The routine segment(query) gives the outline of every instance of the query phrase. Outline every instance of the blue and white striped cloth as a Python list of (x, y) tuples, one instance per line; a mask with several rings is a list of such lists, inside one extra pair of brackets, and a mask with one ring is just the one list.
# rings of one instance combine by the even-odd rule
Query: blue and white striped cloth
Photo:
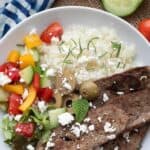
[(9, 29), (13, 27), (20, 22), (31, 15), (35, 13), (43, 10), (51, 6), (54, 1), (55, 0), (0, 0), (0, 38), (2, 38), (9, 30)]

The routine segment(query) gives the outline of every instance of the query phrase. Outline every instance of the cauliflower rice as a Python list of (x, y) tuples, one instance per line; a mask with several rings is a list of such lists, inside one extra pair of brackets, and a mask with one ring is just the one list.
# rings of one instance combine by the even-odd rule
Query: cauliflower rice
[[(99, 28), (99, 29), (88, 27), (83, 26), (73, 25), (64, 30), (64, 33), (61, 40), (54, 38), (52, 39), (52, 43), (49, 45), (44, 44), (41, 48), (42, 55), (41, 60), (41, 67), (46, 70), (46, 74), (51, 77), (55, 76), (57, 72), (61, 71), (63, 67), (70, 67), (75, 73), (76, 80), (80, 84), (86, 80), (96, 80), (102, 77), (107, 76), (120, 72), (129, 68), (133, 66), (133, 63), (135, 55), (135, 47), (132, 45), (127, 45), (120, 40), (115, 30), (108, 28)], [(121, 46), (120, 49), (115, 48), (116, 44)]]

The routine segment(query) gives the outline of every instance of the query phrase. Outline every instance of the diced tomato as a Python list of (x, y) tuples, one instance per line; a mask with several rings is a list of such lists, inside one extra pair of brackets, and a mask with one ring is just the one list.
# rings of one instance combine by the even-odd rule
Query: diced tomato
[(18, 64), (16, 63), (10, 62), (9, 62), (2, 64), (0, 67), (0, 72), (4, 72), (7, 76), (8, 75), (11, 80), (15, 82), (18, 81), (19, 81), (20, 77), (18, 66)]
[(22, 99), (20, 95), (16, 94), (14, 94), (14, 93), (10, 95), (8, 99), (9, 103), (8, 109), (8, 113), (11, 115), (14, 115), (21, 114), (21, 110), (20, 112), (19, 107), (21, 103)]
[(58, 37), (60, 40), (62, 33), (63, 35), (63, 29), (61, 25), (59, 24), (61, 23), (55, 22), (51, 24), (42, 32), (40, 39), (41, 38), (42, 41), (49, 44), (50, 43), (51, 43), (52, 36), (53, 37)]
[(35, 124), (31, 122), (28, 122), (24, 123), (18, 123), (15, 128), (15, 132), (19, 135), (23, 136), (27, 138), (28, 138), (32, 137), (35, 129)]
[(38, 97), (43, 100), (47, 102), (49, 102), (52, 98), (53, 94), (53, 90), (47, 87), (45, 88), (40, 88), (38, 93)]
[(39, 91), (40, 87), (40, 77), (39, 73), (35, 73), (33, 79), (32, 83), (34, 88), (35, 88), (37, 92)]

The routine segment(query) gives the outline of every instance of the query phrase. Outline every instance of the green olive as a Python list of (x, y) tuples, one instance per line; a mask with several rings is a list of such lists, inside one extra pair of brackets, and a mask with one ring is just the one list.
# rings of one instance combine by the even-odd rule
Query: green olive
[(83, 97), (89, 100), (93, 100), (94, 98), (98, 97), (99, 91), (99, 89), (97, 85), (95, 85), (97, 84), (92, 81), (86, 81), (82, 83), (80, 87), (80, 93), (82, 96)]

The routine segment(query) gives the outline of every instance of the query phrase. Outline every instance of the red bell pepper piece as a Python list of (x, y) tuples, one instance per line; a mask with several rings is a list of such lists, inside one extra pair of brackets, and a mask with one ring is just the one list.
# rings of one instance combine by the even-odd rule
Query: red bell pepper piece
[(33, 79), (32, 84), (33, 86), (36, 90), (38, 92), (40, 88), (40, 77), (39, 73), (35, 73)]
[(19, 135), (23, 136), (27, 138), (29, 138), (33, 136), (35, 128), (35, 124), (31, 122), (28, 122), (24, 123), (18, 123), (15, 128), (15, 132)]
[(8, 112), (10, 115), (14, 115), (21, 114), (21, 110), (20, 112), (19, 107), (22, 101), (22, 97), (20, 95), (16, 94), (14, 94), (14, 93), (10, 95), (8, 99), (9, 103), (8, 108)]
[(51, 24), (42, 32), (42, 33), (40, 37), (42, 41), (49, 44), (50, 43), (51, 43), (52, 36), (53, 37), (58, 37), (60, 40), (62, 33), (63, 35), (63, 29), (61, 25), (59, 24), (61, 23), (55, 22)]
[(45, 101), (48, 102), (52, 99), (53, 94), (53, 90), (47, 87), (45, 88), (40, 88), (39, 93), (38, 91), (38, 96), (40, 99)]

